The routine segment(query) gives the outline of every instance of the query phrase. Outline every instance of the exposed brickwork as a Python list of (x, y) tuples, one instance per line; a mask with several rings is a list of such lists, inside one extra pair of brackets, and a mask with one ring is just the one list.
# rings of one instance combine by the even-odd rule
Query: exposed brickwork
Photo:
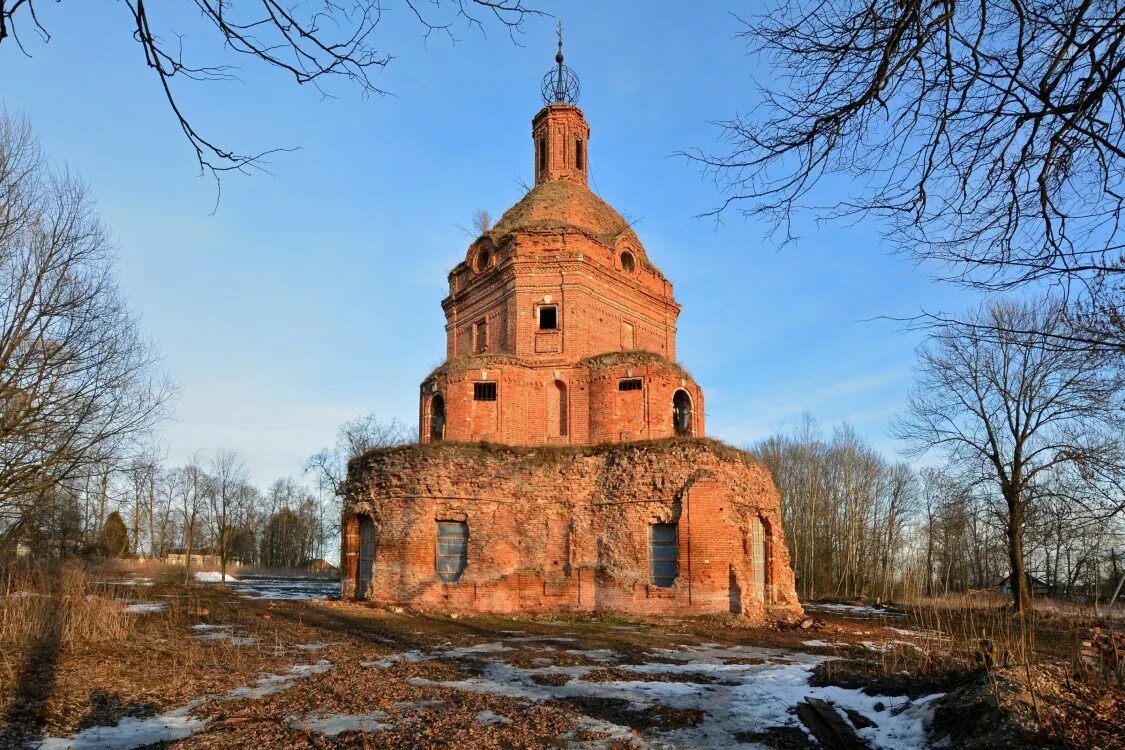
[[(366, 514), (374, 521), (378, 542), (368, 600), (424, 608), (506, 612), (555, 610), (606, 611), (652, 614), (740, 612), (755, 621), (799, 617), (788, 553), (779, 533), (778, 496), (768, 472), (748, 454), (709, 440), (677, 439), (582, 448), (482, 446), (444, 443), (373, 452), (351, 463), (349, 477), (350, 510), (344, 524), (344, 596), (353, 596), (358, 549), (357, 518)], [(459, 581), (446, 584), (438, 578), (435, 565), (437, 521), (466, 521), (468, 529), (467, 565)], [(651, 585), (649, 566), (649, 526), (654, 523), (677, 523), (679, 575), (669, 589)], [(749, 531), (754, 516), (766, 523), (766, 600), (753, 594)]]
[[(551, 104), (533, 119), (536, 186), (475, 242), (449, 276), (450, 295), (441, 303), (446, 316), (447, 360), (420, 384), (419, 420), (422, 445), (371, 453), (350, 464), (342, 547), (343, 595), (424, 608), (505, 612), (555, 610), (614, 611), (647, 614), (734, 612), (756, 621), (800, 616), (788, 555), (781, 532), (778, 494), (767, 471), (748, 454), (705, 439), (703, 391), (675, 360), (678, 307), (668, 280), (654, 267), (627, 221), (587, 188), (589, 128), (580, 110), (570, 104)], [(674, 551), (664, 535), (650, 545), (653, 524), (673, 524)], [(455, 583), (447, 580), (461, 559), (460, 533), (466, 530), (465, 569)], [(369, 523), (374, 524), (375, 555), (368, 541), (361, 565), (361, 538), (371, 540)], [(438, 523), (444, 528), (439, 559)]]

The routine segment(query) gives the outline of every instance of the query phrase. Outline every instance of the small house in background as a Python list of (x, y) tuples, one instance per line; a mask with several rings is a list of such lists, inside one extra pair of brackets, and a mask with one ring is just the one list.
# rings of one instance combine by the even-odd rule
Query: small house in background
[(329, 574), (335, 575), (338, 574), (338, 568), (327, 561), (323, 559), (314, 559), (305, 561), (301, 568), (309, 572)]
[[(1053, 589), (1049, 584), (1025, 572), (1026, 585), (1033, 596), (1049, 596), (1053, 594)], [(997, 584), (996, 588), (1006, 595), (1012, 595), (1011, 573)]]
[[(190, 557), (190, 568), (213, 568), (218, 569), (221, 565), (220, 555), (214, 553), (210, 550), (205, 549), (201, 551), (193, 550)], [(186, 550), (182, 548), (173, 548), (164, 555), (163, 560), (166, 564), (174, 566), (185, 566), (189, 563)], [(228, 569), (242, 567), (242, 561), (235, 558), (228, 558), (227, 563)]]

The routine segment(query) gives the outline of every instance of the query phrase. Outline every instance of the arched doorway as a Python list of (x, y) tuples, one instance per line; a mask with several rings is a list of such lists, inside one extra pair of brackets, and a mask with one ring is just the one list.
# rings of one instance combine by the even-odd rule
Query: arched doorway
[(767, 593), (768, 576), (767, 571), (769, 561), (767, 528), (760, 517), (755, 517), (751, 520), (749, 538), (753, 592), (755, 597), (762, 602), (768, 602)]
[(362, 515), (358, 517), (359, 525), (359, 557), (356, 576), (355, 596), (356, 600), (365, 600), (372, 580), (373, 572), (373, 566), (376, 550), (376, 540), (375, 529), (372, 519), (368, 516)]
[(681, 389), (675, 392), (673, 399), (673, 413), (674, 431), (677, 436), (690, 436), (693, 434), (692, 417), (692, 403), (689, 395), (685, 390)]
[(445, 421), (445, 409), (443, 396), (439, 393), (433, 395), (430, 403), (429, 426), (430, 442), (440, 442), (444, 439)]

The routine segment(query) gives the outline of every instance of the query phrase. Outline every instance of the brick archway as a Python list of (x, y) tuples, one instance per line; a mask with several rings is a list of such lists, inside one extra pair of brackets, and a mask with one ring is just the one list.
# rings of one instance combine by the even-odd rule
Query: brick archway
[(682, 388), (675, 391), (672, 402), (674, 434), (678, 436), (692, 436), (694, 432), (694, 411), (693, 404), (690, 394)]
[(374, 575), (374, 562), (377, 542), (376, 529), (373, 518), (368, 513), (360, 512), (351, 515), (344, 523), (343, 546), (341, 557), (341, 573), (345, 596), (349, 594), (357, 600), (366, 600)]

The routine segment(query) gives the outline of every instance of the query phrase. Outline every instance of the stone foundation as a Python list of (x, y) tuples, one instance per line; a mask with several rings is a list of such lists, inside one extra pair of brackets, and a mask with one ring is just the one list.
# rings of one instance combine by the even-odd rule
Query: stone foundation
[[(363, 598), (374, 603), (443, 611), (514, 612), (574, 611), (658, 615), (738, 613), (755, 622), (801, 617), (780, 520), (779, 497), (768, 471), (749, 454), (708, 439), (681, 438), (590, 447), (515, 447), (480, 444), (441, 443), (372, 451), (349, 465), (342, 551), (343, 596)], [(444, 582), (437, 574), (437, 529), (440, 522), (464, 525), (467, 535), (464, 569), (454, 582)], [(655, 585), (650, 569), (650, 530), (653, 524), (673, 524), (678, 574), (669, 586)], [(361, 569), (360, 527), (375, 534), (369, 576)], [(371, 583), (359, 592), (356, 583), (362, 573)]]

